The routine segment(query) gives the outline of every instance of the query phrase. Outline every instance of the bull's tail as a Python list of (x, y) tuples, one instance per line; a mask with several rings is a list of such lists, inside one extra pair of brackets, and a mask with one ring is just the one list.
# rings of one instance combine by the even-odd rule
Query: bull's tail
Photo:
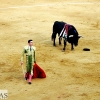
[(55, 23), (54, 23), (52, 31), (53, 31), (52, 35), (51, 36), (51, 40), (54, 40), (56, 37), (55, 25)]

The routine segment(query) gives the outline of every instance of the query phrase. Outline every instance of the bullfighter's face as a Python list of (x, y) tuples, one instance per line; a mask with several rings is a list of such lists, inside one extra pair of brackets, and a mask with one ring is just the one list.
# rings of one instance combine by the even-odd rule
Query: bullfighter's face
[(33, 41), (30, 41), (29, 46), (33, 46)]

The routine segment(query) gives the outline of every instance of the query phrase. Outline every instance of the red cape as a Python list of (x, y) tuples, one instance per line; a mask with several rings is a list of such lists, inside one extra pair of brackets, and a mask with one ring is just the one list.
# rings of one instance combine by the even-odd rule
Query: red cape
[[(46, 75), (43, 69), (41, 68), (40, 67), (38, 64), (34, 63), (33, 70), (33, 77), (31, 78), (46, 78)], [(28, 71), (25, 75), (26, 78), (27, 76), (27, 80), (29, 78), (29, 74)]]
[(35, 63), (34, 64), (33, 71), (34, 75), (33, 73), (33, 78), (46, 78), (46, 75), (43, 69), (41, 68), (40, 67), (40, 66)]

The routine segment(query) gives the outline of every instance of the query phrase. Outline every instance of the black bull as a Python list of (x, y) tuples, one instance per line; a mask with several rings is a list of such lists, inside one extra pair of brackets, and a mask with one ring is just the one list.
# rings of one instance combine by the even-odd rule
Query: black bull
[[(69, 27), (68, 27), (68, 35), (67, 35), (67, 41), (64, 40), (64, 47), (63, 50), (65, 50), (66, 49), (66, 45), (68, 40), (68, 43), (71, 43), (71, 50), (74, 50), (74, 46), (77, 46), (78, 45), (78, 41), (80, 37), (83, 37), (78, 35), (78, 33), (77, 31), (73, 25), (70, 25), (71, 28), (69, 29)], [(56, 46), (56, 44), (55, 44), (56, 35), (58, 33), (58, 37), (60, 34), (63, 28), (64, 28), (64, 26), (66, 23), (64, 22), (55, 21), (53, 25), (53, 32), (51, 37), (53, 41), (53, 45)], [(61, 39), (62, 39), (62, 37), (59, 37), (59, 45), (61, 45)], [(73, 46), (73, 45), (75, 45)]]

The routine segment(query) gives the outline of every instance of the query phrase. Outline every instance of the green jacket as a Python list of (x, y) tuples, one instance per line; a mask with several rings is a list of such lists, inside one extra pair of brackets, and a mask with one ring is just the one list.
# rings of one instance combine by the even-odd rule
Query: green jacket
[(31, 52), (30, 50), (30, 46), (24, 46), (24, 47), (21, 58), (21, 62), (24, 62), (24, 55), (26, 55), (26, 66), (27, 72), (31, 72), (32, 71), (34, 62), (36, 62), (36, 53), (35, 55), (36, 47), (35, 46), (31, 46)]

